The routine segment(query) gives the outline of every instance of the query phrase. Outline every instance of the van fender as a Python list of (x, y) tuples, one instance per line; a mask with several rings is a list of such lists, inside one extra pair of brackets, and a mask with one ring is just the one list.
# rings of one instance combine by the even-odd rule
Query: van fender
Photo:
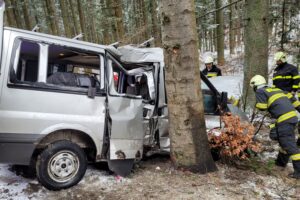
[(86, 127), (79, 124), (73, 124), (63, 123), (59, 123), (61, 124), (56, 124), (52, 126), (48, 127), (41, 132), (40, 134), (44, 136), (40, 138), (36, 143), (37, 146), (45, 137), (46, 137), (50, 134), (61, 130), (70, 130), (79, 131), (84, 133), (90, 137), (93, 141), (95, 145), (96, 149), (96, 154), (97, 156), (101, 153), (102, 145), (102, 139), (103, 139), (101, 134), (97, 134), (95, 133), (90, 129)]

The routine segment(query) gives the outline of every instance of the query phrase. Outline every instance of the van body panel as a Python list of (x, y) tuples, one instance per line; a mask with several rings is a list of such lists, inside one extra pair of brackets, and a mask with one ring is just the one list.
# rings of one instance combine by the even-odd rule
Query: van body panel
[(0, 23), (0, 62), (2, 58), (2, 56), (1, 58), (2, 54), (3, 38), (3, 32), (4, 26), (3, 28), (4, 19), (3, 21), (4, 17), (5, 3), (3, 0), (0, 0), (0, 20), (1, 18)]

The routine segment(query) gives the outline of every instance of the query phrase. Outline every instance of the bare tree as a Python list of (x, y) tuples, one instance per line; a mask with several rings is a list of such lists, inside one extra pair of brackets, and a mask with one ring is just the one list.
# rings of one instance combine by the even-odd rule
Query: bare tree
[(218, 24), (217, 29), (217, 57), (218, 63), (219, 65), (223, 65), (225, 64), (224, 53), (224, 24), (223, 9), (220, 9), (222, 6), (222, 0), (215, 0), (216, 8), (217, 9), (218, 9), (216, 12), (216, 24)]

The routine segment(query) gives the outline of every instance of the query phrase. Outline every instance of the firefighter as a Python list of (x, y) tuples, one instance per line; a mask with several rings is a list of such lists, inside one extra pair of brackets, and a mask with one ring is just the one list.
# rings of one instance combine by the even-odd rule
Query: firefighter
[[(293, 94), (291, 95), (295, 95), (295, 94), (299, 88), (299, 84), (300, 78), (297, 67), (292, 65), (288, 63), (286, 59), (287, 55), (283, 52), (277, 52), (274, 57), (274, 59), (276, 62), (277, 67), (275, 68), (273, 76), (273, 86), (287, 92)], [(300, 134), (297, 141), (297, 145), (300, 146)], [(300, 124), (298, 124), (298, 133), (299, 135), (300, 133)]]
[(272, 80), (273, 80), (273, 86), (287, 92), (296, 93), (299, 87), (300, 76), (299, 76), (297, 67), (294, 66), (288, 63), (286, 59), (287, 55), (283, 52), (277, 52), (274, 57), (274, 58), (276, 62), (276, 68), (275, 68)]
[(271, 114), (272, 118), (276, 119), (276, 123), (271, 126), (270, 138), (279, 142), (281, 149), (279, 152), (275, 163), (278, 166), (285, 167), (291, 157), (293, 165), (295, 171), (288, 176), (292, 178), (300, 179), (300, 151), (297, 146), (296, 143), (294, 132), (295, 127), (298, 121), (297, 114), (291, 102), (286, 94), (281, 90), (279, 88), (267, 87), (265, 78), (259, 75), (255, 75), (250, 81), (250, 86), (254, 89), (256, 96), (256, 108), (263, 110), (267, 110)]
[(201, 72), (209, 78), (217, 76), (222, 76), (221, 71), (217, 66), (213, 64), (213, 58), (211, 56), (207, 56), (209, 57), (206, 57), (204, 61), (205, 65), (205, 69)]

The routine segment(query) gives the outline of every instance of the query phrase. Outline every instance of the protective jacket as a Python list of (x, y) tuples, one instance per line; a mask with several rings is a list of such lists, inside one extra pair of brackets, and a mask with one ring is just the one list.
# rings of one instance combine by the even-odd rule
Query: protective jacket
[(275, 68), (273, 76), (273, 86), (287, 92), (296, 91), (299, 89), (299, 85), (300, 77), (298, 73), (298, 69), (294, 66), (285, 62)]
[(278, 141), (281, 148), (276, 160), (276, 165), (284, 167), (286, 166), (290, 157), (292, 160), (294, 171), (293, 177), (300, 178), (300, 151), (297, 147), (295, 139), (294, 131), (296, 124), (298, 121), (297, 114), (294, 108), (295, 107), (299, 110), (300, 103), (295, 99), (291, 93), (285, 93), (281, 90), (277, 88), (270, 88), (265, 86), (256, 90), (256, 101), (257, 99), (256, 107), (261, 110), (268, 110), (272, 117), (276, 119), (276, 123), (271, 129), (270, 135), (271, 139)]
[[(270, 112), (271, 116), (277, 120), (276, 123), (281, 123), (285, 122), (290, 123), (297, 123), (298, 121), (297, 114), (291, 101), (285, 93), (281, 90), (277, 88), (263, 87), (256, 90), (256, 101), (257, 99), (256, 108), (257, 108), (261, 110), (267, 110)], [(300, 104), (298, 101), (294, 101), (297, 102), (297, 108), (298, 106), (299, 108)], [(295, 105), (296, 107), (296, 102)]]
[(201, 72), (209, 78), (217, 76), (222, 76), (221, 70), (215, 65), (212, 65), (212, 67), (209, 71), (207, 68), (207, 67)]

